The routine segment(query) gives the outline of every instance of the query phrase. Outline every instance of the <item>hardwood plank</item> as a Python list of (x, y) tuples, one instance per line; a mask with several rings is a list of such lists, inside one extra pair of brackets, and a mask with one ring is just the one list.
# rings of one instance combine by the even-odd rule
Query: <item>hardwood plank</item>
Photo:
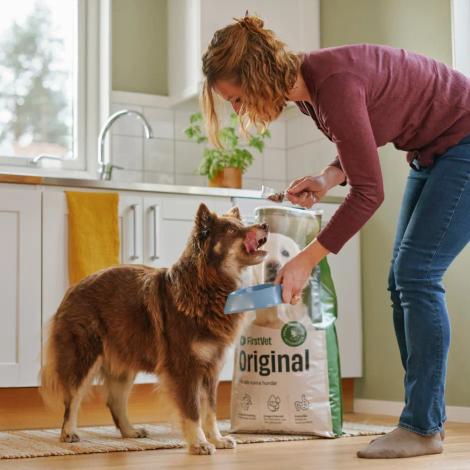
[(28, 184), (42, 184), (44, 180), (42, 176), (26, 175), (3, 174), (0, 174), (0, 183), (5, 183)]

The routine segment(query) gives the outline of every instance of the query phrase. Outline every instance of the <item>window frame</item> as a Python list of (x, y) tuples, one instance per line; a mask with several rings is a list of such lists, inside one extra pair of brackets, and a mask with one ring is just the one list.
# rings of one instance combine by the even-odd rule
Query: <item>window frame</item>
[(77, 0), (77, 47), (74, 65), (77, 71), (74, 86), (76, 99), (74, 103), (74, 138), (73, 159), (67, 160), (57, 160), (43, 159), (37, 164), (32, 164), (32, 157), (10, 157), (0, 156), (0, 171), (11, 173), (23, 173), (56, 176), (66, 176), (90, 178), (95, 178), (97, 169), (97, 140), (99, 133), (99, 126), (109, 114), (110, 108), (111, 82), (110, 72), (111, 54), (111, 0)]

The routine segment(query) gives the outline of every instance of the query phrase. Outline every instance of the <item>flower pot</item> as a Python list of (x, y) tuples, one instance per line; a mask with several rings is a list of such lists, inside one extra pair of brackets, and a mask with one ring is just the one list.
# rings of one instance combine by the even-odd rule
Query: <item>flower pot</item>
[(229, 168), (225, 168), (217, 173), (216, 174), (213, 179), (209, 179), (209, 187), (241, 188), (242, 186), (242, 170), (239, 168), (235, 168), (231, 167)]

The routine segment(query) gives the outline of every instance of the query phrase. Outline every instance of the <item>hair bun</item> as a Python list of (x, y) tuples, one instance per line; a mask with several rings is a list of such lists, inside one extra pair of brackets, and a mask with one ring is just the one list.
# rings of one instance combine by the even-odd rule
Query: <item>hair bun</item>
[(264, 26), (264, 21), (259, 17), (255, 15), (249, 15), (247, 11), (244, 17), (236, 20), (241, 26), (251, 31), (257, 31), (263, 28)]

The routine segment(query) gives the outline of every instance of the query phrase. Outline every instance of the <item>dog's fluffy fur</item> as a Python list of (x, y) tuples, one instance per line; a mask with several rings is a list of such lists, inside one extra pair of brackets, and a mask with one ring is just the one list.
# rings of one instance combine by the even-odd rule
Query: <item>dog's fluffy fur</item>
[(180, 412), (183, 433), (192, 454), (212, 454), (215, 448), (232, 448), (236, 444), (231, 437), (222, 437), (217, 427), (215, 411), (218, 376), (226, 349), (235, 339), (242, 315), (224, 315), (223, 310), (227, 295), (238, 287), (240, 276), (244, 268), (261, 262), (267, 252), (259, 249), (267, 237), (267, 226), (263, 224), (246, 227), (241, 223), (239, 210), (235, 208), (223, 216), (217, 216), (201, 204), (197, 213), (194, 227), (186, 248), (178, 261), (169, 269), (153, 269), (145, 266), (127, 265), (110, 268), (91, 275), (69, 289), (51, 322), (44, 367), (41, 372), (42, 394), (46, 402), (53, 405), (59, 403), (65, 406), (61, 440), (67, 442), (78, 441), (77, 416), (81, 401), (95, 378), (100, 375), (107, 391), (107, 403), (115, 423), (123, 437), (146, 437), (146, 430), (133, 428), (127, 416), (127, 399), (136, 374), (141, 371), (155, 373), (169, 392)]

